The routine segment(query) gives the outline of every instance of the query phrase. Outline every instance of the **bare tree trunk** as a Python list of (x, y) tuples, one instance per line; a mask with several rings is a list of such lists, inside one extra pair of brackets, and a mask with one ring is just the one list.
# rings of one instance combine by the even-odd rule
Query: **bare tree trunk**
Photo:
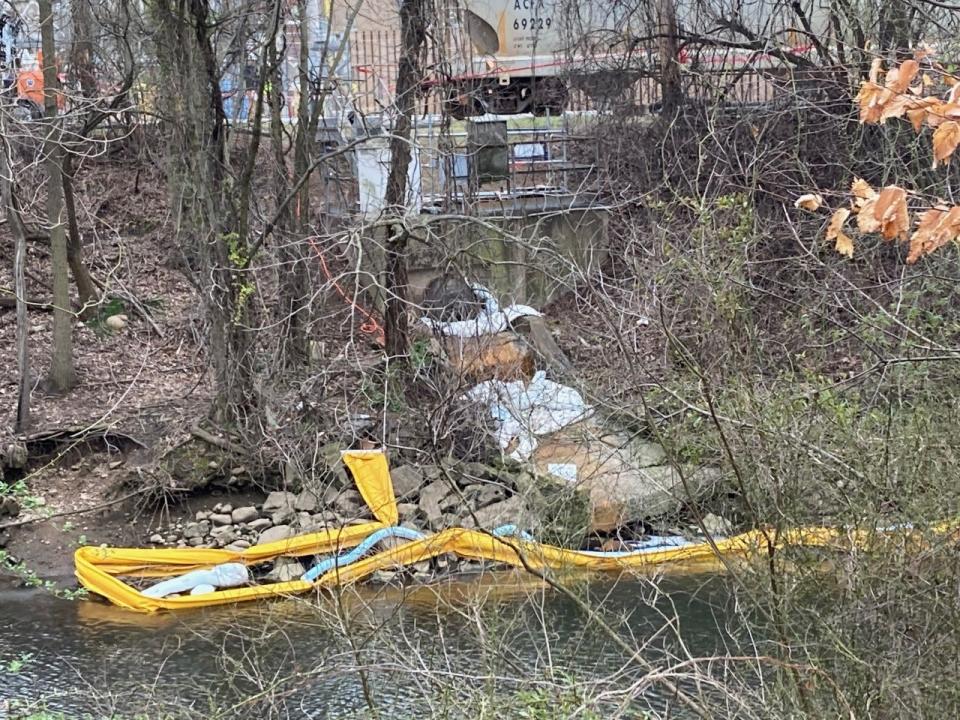
[[(25, 279), (26, 247), (26, 231), (21, 218), (13, 184), (13, 164), (8, 145), (4, 141), (0, 145), (0, 197), (15, 245), (14, 264), (14, 288), (16, 308), (16, 343), (18, 374), (18, 398), (14, 431), (18, 433), (26, 431), (30, 424), (30, 373), (28, 335), (29, 329), (28, 324)], [(0, 137), (5, 137), (4, 109), (0, 107)]]
[(49, 379), (50, 388), (57, 392), (67, 392), (75, 383), (72, 348), (72, 330), (73, 314), (70, 309), (69, 288), (69, 271), (66, 235), (63, 221), (64, 209), (62, 178), (62, 149), (59, 142), (59, 130), (57, 116), (57, 91), (58, 85), (52, 5), (52, 0), (39, 0), (38, 7), (41, 20), (41, 39), (43, 55), (44, 107), (48, 124), (45, 145), (47, 184), (47, 215), (49, 224), (52, 261), (54, 318), (53, 323), (53, 351)]
[(678, 62), (678, 45), (676, 11), (674, 0), (657, 0), (656, 8), (658, 27), (658, 46), (661, 71), (662, 113), (665, 118), (671, 118), (675, 116), (681, 105), (683, 97), (680, 69)]
[[(400, 220), (404, 215), (407, 196), (407, 180), (411, 157), (412, 120), (415, 108), (416, 95), (421, 77), (421, 56), (426, 36), (428, 13), (425, 0), (402, 0), (400, 8), (401, 44), (396, 87), (396, 101), (397, 117), (390, 144), (391, 162), (385, 196), (386, 213)], [(386, 269), (385, 278), (386, 299), (384, 316), (386, 349), (388, 356), (399, 357), (407, 354), (408, 342), (407, 301), (408, 272), (406, 255), (408, 233), (402, 221), (390, 224), (385, 250)]]
[(62, 176), (64, 202), (68, 227), (67, 246), (68, 262), (77, 288), (79, 301), (81, 306), (80, 316), (84, 318), (89, 317), (90, 313), (94, 307), (98, 294), (91, 275), (83, 262), (82, 253), (82, 239), (77, 218), (72, 176), (74, 172), (73, 157), (68, 153), (64, 153), (63, 158)]

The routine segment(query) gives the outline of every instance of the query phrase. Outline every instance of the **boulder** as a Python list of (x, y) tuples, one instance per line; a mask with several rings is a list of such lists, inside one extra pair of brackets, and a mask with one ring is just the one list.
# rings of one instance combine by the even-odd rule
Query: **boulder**
[(224, 526), (233, 524), (233, 520), (230, 514), (222, 513), (215, 513), (210, 515), (209, 521), (215, 526)]
[(1, 465), (13, 469), (21, 469), (26, 467), (29, 455), (26, 444), (14, 441), (7, 444), (0, 453)]
[(712, 513), (709, 513), (702, 518), (702, 524), (704, 529), (712, 536), (722, 536), (730, 534), (733, 528), (732, 523), (727, 519)]
[(262, 531), (258, 539), (258, 544), (264, 544), (284, 540), (294, 536), (294, 531), (289, 525), (278, 525)]
[(363, 501), (358, 492), (354, 490), (346, 490), (337, 495), (333, 503), (334, 509), (342, 516), (348, 518), (354, 518), (361, 514), (361, 509)]
[(191, 522), (187, 523), (183, 530), (182, 535), (185, 539), (190, 539), (205, 536), (209, 530), (209, 523), (205, 521), (203, 523)]
[(150, 536), (149, 541), (151, 543), (160, 545), (164, 544), (164, 539), (162, 535), (158, 534), (154, 534)]
[(491, 530), (506, 524), (517, 524), (522, 528), (528, 524), (529, 514), (525, 501), (521, 496), (515, 495), (507, 499), (475, 511), (472, 516), (464, 517), (464, 527), (474, 527)]
[(269, 493), (263, 504), (262, 509), (263, 513), (269, 513), (284, 508), (288, 508), (293, 509), (297, 500), (297, 496), (290, 492), (282, 491), (274, 491)]
[(107, 327), (114, 331), (118, 331), (123, 329), (127, 326), (128, 320), (128, 316), (124, 314), (118, 314), (107, 317), (104, 323)]
[(426, 516), (427, 522), (434, 526), (442, 521), (443, 511), (441, 503), (444, 497), (448, 494), (450, 489), (446, 480), (441, 478), (434, 481), (423, 488), (420, 493), (419, 506), (422, 513)]
[[(627, 524), (675, 512), (688, 500), (679, 473), (670, 465), (644, 465), (666, 456), (661, 447), (652, 443), (632, 442), (622, 436), (592, 434), (588, 424), (571, 432), (564, 431), (542, 440), (532, 456), (533, 463), (542, 474), (560, 477), (588, 493), (591, 509), (590, 531), (609, 531)], [(721, 475), (717, 469), (685, 467), (683, 471), (689, 487), (696, 494), (707, 491)]]
[(401, 520), (414, 519), (418, 517), (420, 508), (416, 503), (398, 503), (397, 508)]
[(423, 472), (413, 465), (403, 465), (391, 470), (391, 477), (395, 495), (398, 500), (408, 499), (416, 496), (422, 486), (426, 484), (426, 478)]
[(259, 518), (259, 513), (254, 506), (248, 506), (244, 507), (240, 507), (232, 510), (231, 517), (234, 524), (247, 523), (251, 523)]
[(291, 505), (289, 506), (285, 506), (275, 510), (271, 515), (270, 519), (274, 525), (283, 525), (291, 523), (296, 519), (296, 512)]
[(303, 574), (305, 570), (301, 562), (297, 558), (280, 557), (275, 560), (274, 565), (270, 572), (265, 576), (265, 580), (272, 582), (287, 582), (299, 579)]
[(209, 511), (198, 511), (195, 516), (195, 519), (197, 522), (209, 519), (212, 513)]
[(315, 491), (309, 490), (303, 490), (296, 496), (293, 507), (296, 511), (311, 513), (316, 512), (320, 504), (320, 499)]
[(502, 500), (506, 499), (506, 488), (500, 485), (485, 483), (483, 484), (471, 485), (464, 488), (463, 493), (472, 508), (478, 509)]
[(252, 521), (248, 522), (248, 528), (256, 532), (260, 532), (272, 526), (273, 525), (272, 521), (268, 518), (259, 518)]
[(238, 539), (236, 531), (232, 526), (219, 526), (221, 527), (216, 527), (211, 530), (211, 536), (219, 547), (223, 547), (232, 543)]
[(19, 514), (21, 510), (19, 502), (13, 497), (10, 496), (6, 496), (0, 499), (0, 518), (8, 516), (11, 517), (15, 517)]

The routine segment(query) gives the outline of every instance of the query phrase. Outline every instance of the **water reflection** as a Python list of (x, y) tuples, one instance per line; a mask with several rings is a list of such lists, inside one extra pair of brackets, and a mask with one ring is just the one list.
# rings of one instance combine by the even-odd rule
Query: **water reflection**
[[(616, 678), (628, 684), (622, 653), (568, 596), (521, 572), (485, 573), (420, 587), (361, 586), (338, 593), (191, 612), (142, 615), (92, 601), (72, 603), (37, 594), (9, 593), (0, 600), (0, 666), (30, 656), (18, 672), (6, 672), (0, 698), (41, 703), (49, 709), (80, 713), (166, 712), (178, 717), (244, 716), (279, 706), (290, 717), (335, 718), (363, 712), (369, 695), (392, 717), (423, 717), (459, 707), (463, 717), (471, 697), (491, 689), (502, 690), (519, 680), (570, 675), (582, 680)], [(653, 662), (679, 646), (678, 633), (690, 654), (712, 654), (730, 640), (724, 628), (731, 619), (724, 583), (710, 575), (653, 580), (608, 577), (567, 579), (568, 586), (632, 639)], [(355, 642), (346, 642), (347, 628)]]

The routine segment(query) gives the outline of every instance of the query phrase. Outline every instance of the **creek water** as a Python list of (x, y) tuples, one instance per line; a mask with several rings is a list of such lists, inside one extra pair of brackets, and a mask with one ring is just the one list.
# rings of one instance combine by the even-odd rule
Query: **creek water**
[[(488, 573), (476, 579), (462, 578), (418, 588), (362, 586), (337, 596), (325, 595), (193, 612), (146, 615), (131, 613), (93, 600), (67, 601), (34, 592), (8, 591), (0, 594), (0, 709), (28, 705), (77, 717), (129, 717), (141, 711), (151, 717), (269, 716), (324, 718), (367, 717), (368, 694), (386, 718), (473, 717), (480, 698), (538, 686), (545, 679), (574, 678), (579, 682), (606, 681), (625, 686), (635, 679), (621, 649), (567, 596), (517, 573)], [(729, 651), (738, 626), (725, 583), (720, 578), (695, 575), (653, 581), (608, 577), (576, 582), (573, 589), (636, 645), (644, 643), (643, 660), (662, 667), (670, 656), (706, 656)], [(662, 686), (654, 683), (641, 695), (641, 705), (657, 710), (673, 703)], [(366, 692), (357, 665), (366, 668)], [(340, 630), (346, 622), (354, 643)]]

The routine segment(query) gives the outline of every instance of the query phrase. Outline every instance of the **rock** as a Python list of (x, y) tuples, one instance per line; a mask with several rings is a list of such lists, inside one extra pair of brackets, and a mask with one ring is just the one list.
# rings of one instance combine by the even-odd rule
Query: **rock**
[(472, 507), (476, 509), (482, 508), (505, 499), (507, 490), (500, 485), (486, 484), (468, 485), (463, 491), (464, 495)]
[(442, 520), (443, 513), (441, 502), (445, 496), (449, 493), (449, 487), (445, 479), (440, 478), (434, 481), (420, 490), (419, 508), (426, 517), (428, 524), (435, 525)]
[(296, 511), (299, 511), (311, 513), (316, 512), (319, 506), (319, 499), (316, 493), (310, 490), (304, 490), (297, 495), (294, 502), (293, 507)]
[(254, 506), (247, 506), (234, 509), (231, 513), (231, 517), (234, 524), (245, 523), (251, 523), (259, 518), (259, 513)]
[(300, 579), (304, 572), (304, 568), (301, 562), (297, 558), (280, 557), (275, 560), (273, 569), (266, 575), (264, 579), (270, 582), (287, 582)]
[(403, 571), (383, 570), (376, 570), (370, 577), (372, 582), (378, 584), (393, 584), (397, 582), (398, 577)]
[(408, 565), (407, 568), (412, 575), (421, 577), (432, 575), (431, 568), (431, 564), (429, 560), (425, 560)]
[(162, 535), (158, 534), (154, 534), (150, 536), (149, 541), (151, 543), (160, 545), (164, 544), (164, 539)]
[(196, 521), (208, 520), (212, 513), (208, 511), (198, 511), (195, 515)]
[(283, 525), (292, 523), (296, 518), (296, 512), (294, 511), (292, 506), (286, 506), (276, 510), (272, 513), (270, 518), (274, 526), (275, 525)]
[(637, 441), (630, 444), (630, 451), (637, 465), (642, 468), (667, 464), (668, 460), (666, 452), (660, 444), (652, 442), (641, 441)]
[(0, 499), (0, 517), (14, 517), (18, 516), (21, 510), (19, 502), (13, 497), (9, 496), (6, 496)]
[(178, 544), (176, 543), (183, 538), (180, 538), (175, 534), (170, 533), (165, 536), (165, 540), (168, 545)]
[(352, 490), (348, 490), (340, 493), (336, 498), (333, 504), (336, 511), (345, 517), (350, 518), (357, 517), (360, 513), (360, 509), (362, 500), (358, 492)]
[(289, 525), (279, 525), (267, 529), (260, 533), (258, 540), (258, 544), (264, 544), (284, 540), (294, 536), (294, 531)]
[(233, 510), (232, 504), (228, 503), (221, 503), (219, 512), (223, 514), (231, 514)]
[(418, 505), (413, 503), (398, 503), (397, 508), (401, 520), (406, 519), (411, 519), (416, 518), (419, 514), (420, 509)]
[(4, 448), (0, 456), (3, 466), (13, 469), (21, 469), (26, 466), (28, 459), (28, 453), (27, 446), (21, 442), (10, 442)]
[(730, 534), (733, 527), (730, 521), (713, 513), (709, 513), (702, 518), (702, 524), (704, 529), (712, 536), (722, 536)]
[(245, 539), (240, 538), (234, 541), (228, 545), (223, 548), (225, 549), (235, 551), (243, 550), (251, 547), (251, 542)]
[(273, 525), (272, 521), (268, 518), (259, 518), (248, 523), (248, 528), (258, 533), (272, 526)]
[(204, 543), (204, 539), (201, 537), (191, 537), (187, 542), (189, 546), (194, 547), (198, 547)]
[(209, 519), (211, 523), (215, 526), (222, 526), (231, 525), (233, 522), (232, 518), (230, 514), (219, 513), (211, 514)]
[(307, 512), (301, 512), (297, 514), (296, 520), (296, 524), (301, 528), (306, 528), (313, 525), (313, 520), (311, 515)]
[(116, 470), (123, 466), (124, 462), (123, 460), (118, 460), (109, 463), (107, 467), (111, 470)]
[(104, 323), (107, 327), (114, 331), (118, 331), (123, 329), (127, 326), (128, 318), (126, 314), (118, 314), (107, 317)]
[[(546, 476), (559, 465), (570, 468), (575, 476), (574, 484), (588, 493), (591, 509), (590, 531), (608, 531), (632, 523), (677, 511), (687, 500), (679, 473), (670, 465), (656, 465), (641, 467), (642, 463), (658, 459), (664, 451), (653, 443), (634, 443), (615, 435), (598, 436), (592, 433), (588, 423), (578, 428), (571, 427), (542, 440), (532, 457), (533, 464)], [(717, 469), (688, 467), (683, 470), (689, 486), (696, 494), (704, 491), (716, 482), (720, 474)]]
[(261, 508), (264, 513), (269, 513), (284, 508), (288, 508), (293, 509), (297, 500), (297, 496), (292, 493), (284, 491), (274, 491), (269, 493)]
[(194, 522), (188, 522), (183, 530), (182, 535), (185, 539), (202, 538), (206, 533), (208, 528), (202, 528), (200, 523)]
[(473, 516), (467, 516), (464, 520), (464, 527), (476, 527), (488, 530), (492, 530), (502, 525), (509, 524), (518, 524), (521, 528), (527, 525), (529, 513), (524, 500), (520, 495), (515, 495), (507, 499), (475, 511)]
[(426, 484), (426, 478), (422, 472), (412, 465), (403, 465), (390, 471), (392, 481), (395, 495), (398, 500), (413, 498), (417, 495), (421, 487)]

